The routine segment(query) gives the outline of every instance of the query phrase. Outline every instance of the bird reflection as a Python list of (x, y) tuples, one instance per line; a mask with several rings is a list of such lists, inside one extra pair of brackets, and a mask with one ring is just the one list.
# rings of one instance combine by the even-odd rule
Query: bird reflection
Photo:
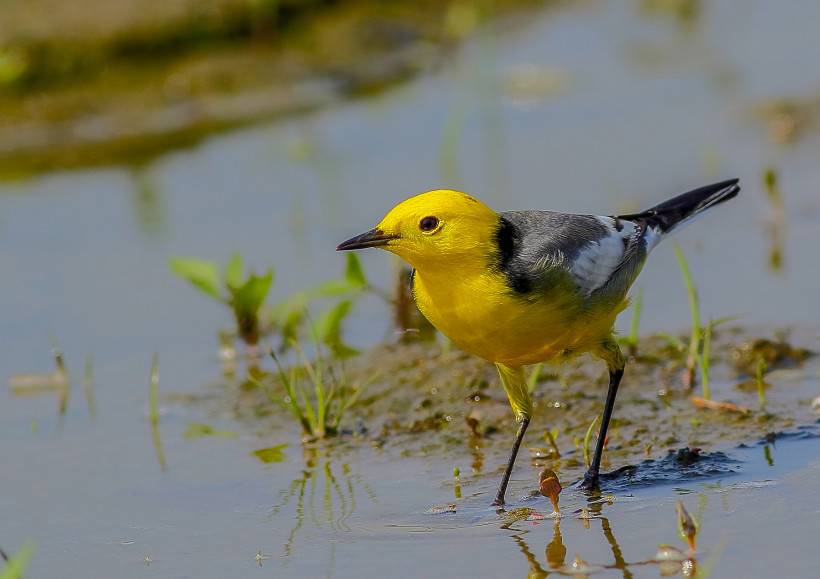
[(545, 547), (545, 566), (536, 556), (524, 536), (526, 531), (513, 535), (513, 539), (526, 560), (529, 568), (527, 579), (541, 579), (551, 576), (561, 576), (586, 577), (594, 573), (607, 569), (619, 570), (625, 579), (633, 578), (632, 568), (643, 566), (656, 566), (662, 576), (677, 576), (688, 577), (695, 576), (697, 572), (696, 560), (692, 557), (684, 554), (676, 548), (664, 545), (659, 546), (657, 554), (651, 559), (628, 562), (624, 556), (609, 519), (600, 515), (603, 502), (597, 501), (589, 504), (588, 512), (592, 521), (600, 521), (600, 527), (615, 562), (603, 564), (589, 564), (578, 555), (572, 562), (567, 563), (567, 548), (564, 542), (561, 530), (561, 519), (553, 520), (552, 538)]

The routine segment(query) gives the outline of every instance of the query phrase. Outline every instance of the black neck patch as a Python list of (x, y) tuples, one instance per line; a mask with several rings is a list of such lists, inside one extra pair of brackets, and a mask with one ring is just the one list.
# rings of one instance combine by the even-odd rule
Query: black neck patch
[(499, 249), (497, 268), (507, 277), (507, 284), (516, 294), (528, 294), (532, 288), (532, 281), (526, 272), (517, 267), (516, 258), (519, 252), (520, 238), (520, 232), (514, 224), (505, 218), (501, 216), (499, 227), (496, 233), (496, 243)]

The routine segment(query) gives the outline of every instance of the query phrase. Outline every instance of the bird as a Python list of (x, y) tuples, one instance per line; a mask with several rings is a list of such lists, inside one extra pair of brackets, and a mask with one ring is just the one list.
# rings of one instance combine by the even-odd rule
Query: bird
[(599, 489), (600, 467), (607, 431), (626, 362), (614, 335), (615, 318), (628, 306), (628, 292), (652, 250), (669, 234), (719, 204), (735, 197), (740, 190), (738, 178), (696, 188), (638, 213), (606, 216), (563, 213), (543, 210), (496, 211), (469, 194), (449, 189), (429, 190), (398, 203), (373, 228), (337, 245), (338, 252), (377, 247), (399, 256), (412, 267), (411, 288), (416, 304), (424, 316), (459, 348), (494, 363), (518, 425), (517, 432), (493, 505), (503, 509), (506, 491), (518, 451), (534, 412), (524, 368), (542, 362), (561, 363), (579, 354), (590, 354), (607, 364), (609, 381), (593, 459), (578, 487), (589, 492)]

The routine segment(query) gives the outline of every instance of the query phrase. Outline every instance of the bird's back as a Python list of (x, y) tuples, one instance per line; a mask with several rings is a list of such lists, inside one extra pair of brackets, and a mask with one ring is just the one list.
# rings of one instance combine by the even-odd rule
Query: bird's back
[(584, 302), (594, 302), (604, 298), (618, 300), (623, 298), (640, 269), (653, 240), (646, 229), (631, 221), (613, 217), (559, 213), (548, 211), (514, 211), (500, 214), (511, 240), (508, 244), (507, 258), (502, 267), (511, 287), (524, 296), (528, 294), (533, 298), (552, 292), (556, 284), (567, 283)]

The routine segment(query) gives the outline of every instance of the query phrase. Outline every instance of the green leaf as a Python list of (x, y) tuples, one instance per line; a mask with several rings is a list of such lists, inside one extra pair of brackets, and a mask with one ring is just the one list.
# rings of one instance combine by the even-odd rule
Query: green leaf
[(206, 294), (218, 300), (223, 300), (220, 290), (220, 285), (218, 269), (216, 265), (212, 262), (195, 258), (187, 258), (177, 257), (169, 259), (169, 266), (171, 271), (176, 275), (183, 278)]
[(244, 265), (242, 257), (239, 252), (234, 252), (227, 263), (224, 272), (224, 279), (226, 284), (229, 288), (236, 289), (242, 285), (242, 280), (244, 269)]
[(244, 285), (238, 288), (233, 290), (233, 305), (236, 311), (240, 312), (246, 315), (255, 315), (264, 302), (272, 284), (273, 280), (273, 272), (270, 268), (264, 276), (258, 276), (251, 273)]
[(187, 439), (195, 439), (210, 436), (232, 438), (238, 436), (235, 432), (227, 430), (218, 430), (207, 424), (194, 422), (188, 424), (184, 433), (184, 437)]
[(362, 288), (351, 285), (347, 280), (341, 279), (332, 279), (321, 283), (305, 291), (304, 296), (307, 300), (339, 297), (347, 295)]
[(298, 292), (284, 300), (275, 304), (268, 309), (268, 314), (273, 321), (278, 325), (284, 325), (294, 310), (304, 311), (307, 305), (309, 298), (304, 292)]
[(286, 444), (281, 444), (275, 446), (256, 450), (251, 453), (254, 456), (262, 462), (266, 464), (273, 463), (282, 462), (287, 458), (283, 451), (288, 445)]
[(359, 258), (357, 254), (350, 252), (347, 255), (347, 260), (345, 274), (345, 279), (347, 283), (356, 288), (363, 288), (367, 286), (367, 281)]
[(283, 344), (287, 345), (287, 344), (298, 339), (299, 328), (305, 316), (305, 310), (300, 307), (290, 311), (282, 324), (280, 332), (281, 334)]
[(316, 331), (318, 336), (321, 341), (329, 345), (338, 342), (341, 337), (341, 326), (344, 320), (349, 313), (352, 306), (352, 300), (342, 300), (321, 315), (316, 323)]
[(34, 544), (30, 542), (26, 542), (18, 553), (10, 557), (4, 568), (0, 572), (0, 579), (23, 579), (23, 574), (34, 551)]
[(322, 314), (316, 324), (315, 330), (319, 340), (323, 343), (329, 346), (338, 357), (349, 357), (357, 354), (358, 351), (346, 345), (343, 341), (341, 333), (342, 323), (349, 313), (354, 303), (350, 300), (343, 300)]

